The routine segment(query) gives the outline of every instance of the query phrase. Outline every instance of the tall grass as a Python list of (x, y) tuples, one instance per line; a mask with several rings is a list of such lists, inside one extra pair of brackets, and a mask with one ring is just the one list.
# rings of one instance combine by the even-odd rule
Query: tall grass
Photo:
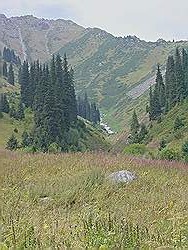
[[(32, 155), (1, 150), (0, 155), (1, 210), (1, 246), (5, 248), (24, 249), (87, 249), (151, 249), (163, 246), (180, 249), (188, 249), (188, 243), (188, 165), (181, 163), (170, 163), (166, 161), (153, 161), (128, 158), (120, 155), (116, 156), (100, 153), (84, 153), (51, 155), (43, 154)], [(108, 181), (107, 175), (123, 168), (137, 173), (138, 179), (128, 184), (114, 184)]]

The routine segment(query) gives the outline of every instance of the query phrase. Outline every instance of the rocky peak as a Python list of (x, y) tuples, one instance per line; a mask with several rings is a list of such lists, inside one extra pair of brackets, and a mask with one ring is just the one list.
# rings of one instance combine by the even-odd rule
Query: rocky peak
[(7, 18), (4, 14), (0, 14), (0, 19), (6, 19)]

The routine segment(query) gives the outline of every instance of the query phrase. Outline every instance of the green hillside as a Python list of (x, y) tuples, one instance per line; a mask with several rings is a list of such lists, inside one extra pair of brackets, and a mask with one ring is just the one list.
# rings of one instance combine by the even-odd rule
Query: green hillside
[[(188, 41), (172, 42), (168, 42), (161, 39), (155, 42), (147, 42), (134, 36), (120, 37), (115, 37), (103, 30), (96, 28), (85, 28), (78, 25), (69, 20), (57, 19), (59, 20), (49, 20), (35, 17), (31, 15), (9, 18), (2, 14), (0, 18), (3, 24), (0, 28), (0, 43), (1, 47), (6, 46), (13, 48), (20, 58), (29, 60), (29, 62), (39, 59), (43, 62), (48, 61), (53, 53), (59, 53), (62, 55), (66, 52), (69, 60), (75, 71), (75, 82), (77, 93), (82, 95), (86, 90), (89, 97), (97, 103), (99, 103), (101, 109), (104, 114), (104, 120), (111, 126), (113, 131), (122, 131), (130, 122), (129, 110), (135, 105), (140, 105), (140, 102), (144, 102), (145, 96), (143, 101), (135, 100), (136, 97), (142, 95), (149, 87), (149, 85), (154, 83), (153, 77), (155, 74), (156, 66), (159, 62), (164, 70), (165, 58), (178, 46), (188, 47)], [(135, 93), (135, 87), (138, 87), (136, 95)], [(12, 37), (12, 33), (15, 33), (15, 37)], [(141, 118), (143, 113), (140, 113)]]
[[(9, 115), (3, 113), (3, 118), (0, 118), (0, 148), (5, 148), (9, 137), (13, 134), (15, 135), (19, 142), (20, 144), (22, 139), (22, 135), (24, 131), (32, 131), (33, 127), (33, 115), (32, 113), (29, 109), (24, 112), (26, 116), (24, 120), (20, 121), (17, 120), (12, 118), (11, 119)], [(96, 150), (108, 150), (110, 146), (110, 142), (109, 142), (105, 133), (99, 127), (95, 127), (89, 122), (85, 121), (86, 126), (86, 130), (84, 133), (82, 141), (83, 145), (83, 150), (87, 150), (91, 151)]]
[[(100, 106), (105, 115), (105, 119), (114, 130), (119, 131), (129, 124), (130, 118), (127, 113), (135, 103), (141, 102), (133, 99), (129, 94), (129, 91), (134, 89), (139, 84), (141, 89), (143, 83), (155, 74), (156, 66), (159, 62), (164, 69), (167, 56), (174, 51), (177, 46), (182, 46), (186, 47), (188, 44), (187, 42), (181, 42), (177, 43), (161, 41), (155, 42), (146, 42), (134, 37), (129, 36), (124, 38), (116, 38), (104, 31), (97, 29), (87, 29), (84, 35), (75, 41), (71, 42), (62, 48), (59, 52), (62, 56), (66, 52), (75, 71), (76, 86), (77, 92), (83, 94), (85, 90), (90, 97), (100, 104)], [(149, 81), (144, 90), (148, 90), (150, 84), (153, 84), (153, 79)]]
[[(167, 148), (177, 149), (180, 153), (181, 151), (182, 146), (187, 140), (188, 142), (188, 101), (186, 100), (185, 99), (184, 103), (180, 104), (175, 107), (166, 115), (162, 117), (162, 121), (160, 123), (156, 122), (154, 122), (152, 127), (149, 131), (149, 136), (151, 139), (150, 143), (147, 145), (151, 148), (155, 147), (159, 147), (159, 145), (161, 140), (165, 140), (167, 145)], [(180, 127), (176, 129), (175, 125), (175, 121), (177, 117), (182, 121), (182, 125), (180, 125)]]

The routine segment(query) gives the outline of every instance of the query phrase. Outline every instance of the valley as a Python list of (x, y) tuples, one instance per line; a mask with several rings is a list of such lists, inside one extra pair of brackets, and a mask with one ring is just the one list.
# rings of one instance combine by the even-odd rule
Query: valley
[(10, 17), (0, 14), (0, 177), (1, 197), (0, 206), (1, 214), (0, 219), (1, 227), (0, 249), (94, 249), (99, 250), (122, 249), (188, 249), (188, 70), (188, 40), (166, 41), (162, 39), (155, 41), (145, 41), (134, 35), (127, 35), (123, 37), (117, 37), (99, 28), (83, 27), (70, 20), (38, 18), (32, 15)]
[[(9, 46), (16, 51), (19, 56), (23, 59), (27, 56), (28, 61), (32, 61), (38, 59), (43, 62), (48, 61), (53, 53), (60, 53), (61, 57), (66, 52), (70, 63), (74, 69), (76, 81), (75, 86), (77, 94), (82, 95), (86, 90), (91, 100), (97, 102), (101, 110), (106, 114), (106, 121), (113, 130), (118, 131), (124, 130), (124, 126), (128, 126), (130, 121), (128, 113), (132, 106), (140, 102), (137, 97), (139, 97), (138, 92), (144, 94), (150, 84), (150, 80), (155, 74), (156, 66), (158, 62), (164, 68), (166, 58), (170, 53), (174, 53), (176, 47), (188, 47), (187, 41), (165, 41), (161, 39), (155, 42), (147, 42), (134, 36), (120, 37), (115, 37), (103, 30), (96, 28), (84, 28), (68, 20), (59, 19), (55, 20), (40, 19), (33, 16), (27, 16), (8, 18), (2, 14), (0, 17), (0, 50), (5, 46)], [(140, 112), (140, 118), (144, 114)]]

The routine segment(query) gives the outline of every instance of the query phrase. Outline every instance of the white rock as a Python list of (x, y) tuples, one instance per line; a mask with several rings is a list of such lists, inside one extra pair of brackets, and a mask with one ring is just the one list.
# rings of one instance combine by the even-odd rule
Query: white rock
[(108, 178), (109, 179), (116, 183), (125, 183), (130, 182), (136, 179), (137, 178), (135, 174), (129, 171), (125, 170), (120, 170), (122, 171), (115, 172), (109, 175)]

